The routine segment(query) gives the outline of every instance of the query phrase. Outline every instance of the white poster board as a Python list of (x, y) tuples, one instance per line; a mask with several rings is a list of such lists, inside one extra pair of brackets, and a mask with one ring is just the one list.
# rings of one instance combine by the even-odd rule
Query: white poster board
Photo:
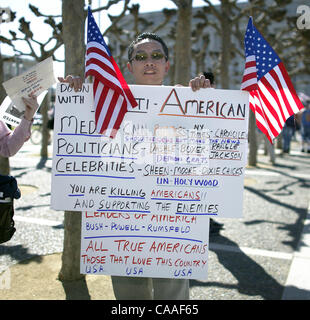
[(193, 92), (190, 88), (173, 87), (130, 86), (139, 106), (127, 113), (115, 139), (111, 140), (95, 133), (95, 125), (91, 84), (84, 84), (81, 92), (76, 93), (66, 84), (58, 84), (56, 96), (52, 180), (52, 207), (57, 210), (82, 211), (81, 256), (80, 271), (84, 274), (101, 274), (140, 277), (154, 277), (182, 279), (207, 279), (209, 232), (209, 220), (210, 216), (227, 217), (242, 217), (244, 168), (246, 164), (248, 116), (248, 92), (206, 89)]
[(138, 213), (134, 214), (122, 212), (117, 213), (103, 212), (82, 212), (81, 253), (80, 270), (81, 274), (99, 274), (138, 277), (153, 277), (183, 279), (207, 279), (209, 226), (209, 217), (204, 216), (166, 215)]
[(248, 92), (226, 90), (204, 89), (194, 92), (190, 88), (184, 87), (144, 86), (129, 86), (138, 103), (136, 108), (127, 112), (117, 136), (112, 140), (96, 134), (93, 109), (92, 84), (84, 84), (81, 92), (76, 93), (66, 84), (58, 84), (56, 96), (51, 201), (52, 208), (56, 210), (149, 214), (168, 214), (227, 217), (242, 217), (244, 171), (247, 156), (248, 108)]

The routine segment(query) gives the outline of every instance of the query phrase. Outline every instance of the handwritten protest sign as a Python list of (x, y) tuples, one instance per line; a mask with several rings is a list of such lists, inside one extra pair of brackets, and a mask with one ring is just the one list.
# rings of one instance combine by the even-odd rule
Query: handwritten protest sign
[(194, 92), (188, 87), (130, 86), (138, 103), (137, 107), (126, 114), (122, 125), (115, 139), (111, 140), (95, 133), (94, 113), (92, 109), (92, 84), (84, 84), (82, 90), (76, 94), (67, 84), (58, 84), (56, 99), (52, 176), (52, 190), (51, 205), (56, 210), (139, 213), (144, 214), (168, 214), (228, 217), (242, 217), (244, 167), (246, 163), (247, 149), (248, 114), (248, 93), (239, 91), (204, 89)]
[(196, 279), (207, 280), (209, 224), (209, 218), (205, 216), (165, 215), (137, 213), (131, 214), (124, 212), (117, 213), (101, 212), (82, 212), (81, 254), (80, 269), (81, 274), (101, 274), (125, 276), (173, 278), (180, 279)]
[(205, 89), (195, 93), (189, 88), (175, 87), (130, 86), (139, 106), (128, 112), (116, 137), (112, 140), (95, 132), (95, 126), (91, 84), (84, 84), (82, 90), (76, 94), (67, 84), (59, 84), (57, 88), (55, 115), (52, 181), (52, 207), (57, 210), (82, 211), (81, 258), (80, 269), (81, 273), (117, 275), (121, 276), (202, 279), (207, 277), (209, 229), (209, 216), (242, 217), (243, 178), (247, 152), (248, 94), (240, 91)]

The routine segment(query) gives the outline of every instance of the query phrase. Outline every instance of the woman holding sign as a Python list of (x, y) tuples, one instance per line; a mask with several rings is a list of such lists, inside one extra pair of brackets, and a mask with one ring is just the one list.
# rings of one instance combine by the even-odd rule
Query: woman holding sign
[(25, 112), (23, 117), (20, 123), (13, 132), (8, 128), (4, 122), (0, 120), (0, 155), (4, 157), (9, 157), (15, 155), (20, 149), (23, 145), (25, 141), (26, 141), (30, 138), (31, 132), (32, 119), (35, 113), (39, 106), (36, 98), (34, 95), (30, 95), (27, 99), (23, 97), (23, 101), (25, 105)]

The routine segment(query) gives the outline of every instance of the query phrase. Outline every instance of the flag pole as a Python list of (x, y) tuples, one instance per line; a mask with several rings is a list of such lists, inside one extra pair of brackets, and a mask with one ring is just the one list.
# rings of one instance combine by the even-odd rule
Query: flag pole
[[(257, 151), (258, 147), (256, 129), (256, 120), (254, 112), (252, 111), (250, 107), (249, 108), (249, 129), (248, 133), (249, 139), (249, 150), (248, 161), (248, 165), (255, 167), (256, 167), (257, 163)], [(252, 17), (252, 22), (253, 20), (253, 7), (251, 7), (250, 10), (250, 17)]]

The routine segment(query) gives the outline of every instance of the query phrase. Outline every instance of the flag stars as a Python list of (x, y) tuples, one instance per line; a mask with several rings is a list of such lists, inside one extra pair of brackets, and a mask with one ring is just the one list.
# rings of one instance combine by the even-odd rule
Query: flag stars
[(255, 27), (251, 27), (246, 31), (245, 40), (245, 52), (247, 57), (251, 55), (255, 55), (256, 64), (257, 68), (257, 78), (258, 80), (262, 77), (280, 62), (280, 60), (276, 53), (273, 50), (266, 41), (260, 34)]

